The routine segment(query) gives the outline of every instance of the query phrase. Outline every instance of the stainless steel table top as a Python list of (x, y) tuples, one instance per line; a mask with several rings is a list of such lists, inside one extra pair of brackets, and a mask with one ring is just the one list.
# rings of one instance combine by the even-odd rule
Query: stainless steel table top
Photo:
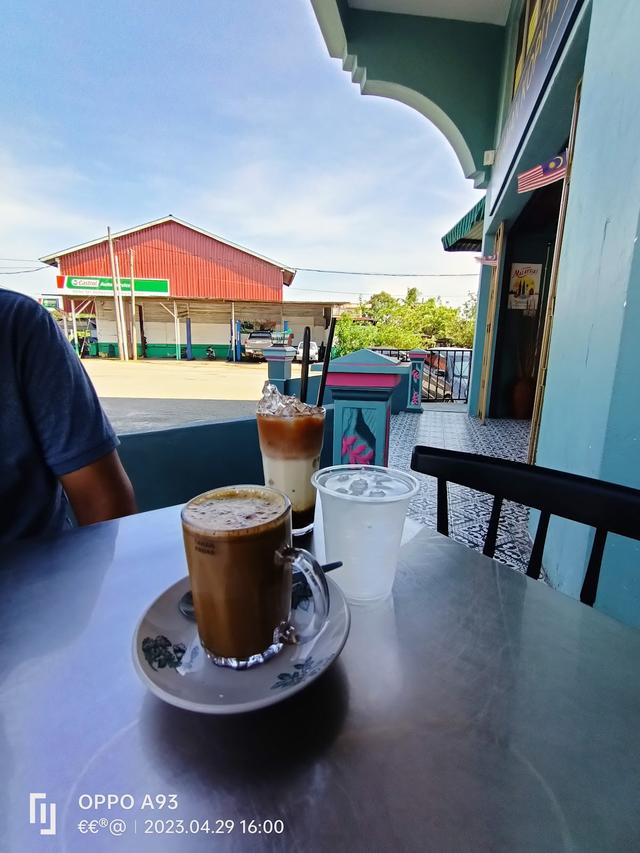
[[(232, 718), (208, 717), (171, 708), (148, 693), (136, 677), (131, 660), (131, 637), (140, 614), (161, 591), (186, 573), (177, 507), (73, 531), (52, 540), (4, 549), (0, 562), (0, 849), (13, 851), (181, 851), (218, 850), (474, 852), (640, 851), (640, 633), (426, 529), (403, 547), (393, 598), (376, 607), (352, 607), (352, 633), (338, 662), (308, 689), (271, 709)], [(29, 793), (46, 793), (44, 804), (56, 803), (56, 836), (40, 836), (41, 825), (29, 823)], [(97, 795), (131, 795), (134, 808), (81, 808)], [(218, 820), (235, 822), (229, 834), (180, 833), (179, 823), (194, 830), (208, 820), (212, 830)], [(178, 809), (141, 809), (145, 795), (176, 795)], [(127, 822), (120, 838), (110, 833), (115, 819)], [(271, 832), (270, 820), (284, 823), (282, 835)]]

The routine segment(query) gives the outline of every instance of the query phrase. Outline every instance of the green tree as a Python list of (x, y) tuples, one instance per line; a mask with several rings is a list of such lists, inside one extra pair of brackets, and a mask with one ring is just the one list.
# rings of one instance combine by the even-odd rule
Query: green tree
[(335, 347), (339, 356), (365, 348), (369, 348), (376, 345), (376, 327), (370, 323), (363, 323), (360, 318), (348, 313), (343, 313), (337, 318), (335, 334)]
[(362, 303), (357, 312), (341, 314), (336, 326), (337, 348), (340, 355), (364, 348), (376, 346), (403, 349), (410, 349), (418, 346), (433, 347), (437, 341), (442, 340), (453, 346), (468, 347), (472, 346), (476, 312), (476, 299), (471, 293), (461, 309), (442, 304), (441, 300), (432, 297), (421, 301), (417, 288), (410, 288), (405, 298), (397, 298), (384, 291), (373, 295), (368, 302)]

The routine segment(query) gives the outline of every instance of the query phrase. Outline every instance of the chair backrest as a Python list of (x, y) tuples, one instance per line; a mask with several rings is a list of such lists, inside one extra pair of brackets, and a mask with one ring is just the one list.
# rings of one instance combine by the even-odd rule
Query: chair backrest
[(483, 549), (485, 556), (494, 556), (502, 503), (507, 500), (541, 511), (526, 575), (536, 578), (540, 576), (544, 548), (550, 517), (554, 515), (593, 527), (595, 534), (580, 596), (582, 602), (591, 606), (595, 601), (607, 533), (617, 534), (640, 541), (640, 490), (546, 468), (474, 454), (416, 445), (413, 451), (411, 465), (412, 470), (437, 477), (437, 531), (445, 535), (449, 534), (448, 515), (447, 482), (452, 482), (492, 495), (494, 499)]

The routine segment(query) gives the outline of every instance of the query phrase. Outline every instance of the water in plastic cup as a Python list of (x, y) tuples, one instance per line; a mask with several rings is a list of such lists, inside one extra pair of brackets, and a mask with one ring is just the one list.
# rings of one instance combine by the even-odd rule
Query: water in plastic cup
[(390, 594), (394, 582), (404, 523), (409, 503), (419, 490), (417, 479), (402, 471), (376, 466), (339, 465), (323, 469), (314, 474), (312, 481), (320, 496), (323, 519), (326, 558), (328, 562), (340, 560), (344, 565), (332, 573), (332, 577), (339, 585), (351, 603), (364, 603), (382, 600)]

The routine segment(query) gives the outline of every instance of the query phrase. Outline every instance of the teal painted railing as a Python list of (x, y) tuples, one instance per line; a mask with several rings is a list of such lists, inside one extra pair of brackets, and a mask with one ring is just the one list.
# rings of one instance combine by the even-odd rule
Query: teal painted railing
[[(249, 418), (120, 435), (120, 457), (133, 485), (140, 511), (147, 511), (186, 502), (195, 495), (219, 486), (247, 483), (264, 483), (255, 417)], [(327, 410), (324, 444), (320, 467), (331, 465), (333, 437), (333, 410), (330, 406)]]

